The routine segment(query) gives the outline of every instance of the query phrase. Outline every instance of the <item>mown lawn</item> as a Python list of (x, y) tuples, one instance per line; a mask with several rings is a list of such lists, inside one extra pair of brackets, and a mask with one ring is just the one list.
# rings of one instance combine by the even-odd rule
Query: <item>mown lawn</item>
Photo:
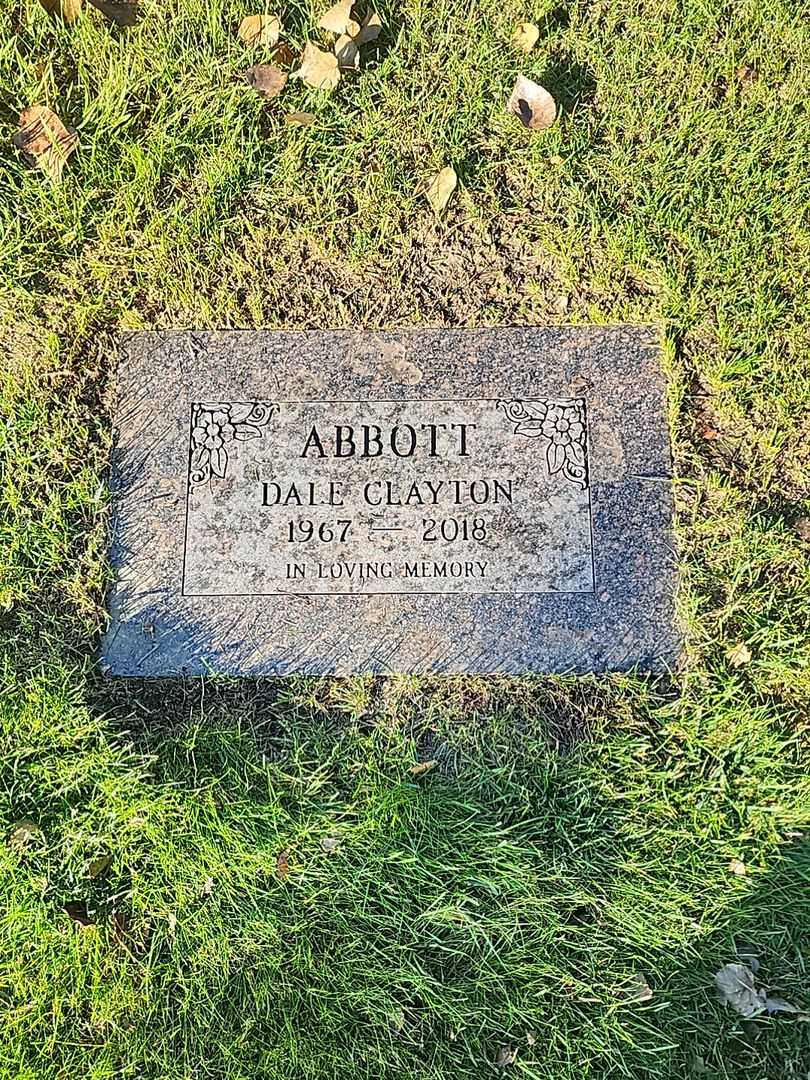
[[(235, 36), (248, 0), (144, 0), (138, 26), (118, 29), (93, 10), (69, 28), (50, 21), (35, 0), (0, 0), (0, 818), (0, 1076), (23, 1080), (370, 1078), (805, 1078), (810, 1075), (810, 1025), (785, 1014), (745, 1021), (715, 999), (712, 974), (724, 963), (756, 955), (759, 982), (796, 1004), (810, 1006), (810, 882), (808, 472), (810, 426), (807, 70), (810, 54), (807, 4), (598, 0), (522, 7), (514, 1), (413, 0), (380, 6), (386, 30), (332, 96), (293, 83), (267, 106), (240, 78), (261, 55)], [(660, 321), (667, 341), (687, 650), (684, 670), (670, 679), (375, 679), (160, 683), (104, 681), (94, 661), (103, 615), (110, 403), (117, 330), (140, 327), (482, 325), (627, 320)], [(81, 136), (59, 187), (31, 169), (11, 143), (21, 109), (46, 102)], [(547, 85), (562, 106), (559, 122), (545, 134), (527, 133), (502, 105), (519, 70)], [(437, 224), (418, 188), (444, 164), (454, 165), (461, 183), (444, 219)], [(300, 50), (324, 8), (296, 3), (281, 9), (288, 40)], [(508, 45), (515, 22), (536, 20), (542, 37), (528, 58)], [(285, 125), (286, 111), (315, 112), (309, 127)], [(735, 667), (727, 653), (744, 643), (751, 659)], [(439, 764), (418, 778), (408, 768), (427, 759)]]

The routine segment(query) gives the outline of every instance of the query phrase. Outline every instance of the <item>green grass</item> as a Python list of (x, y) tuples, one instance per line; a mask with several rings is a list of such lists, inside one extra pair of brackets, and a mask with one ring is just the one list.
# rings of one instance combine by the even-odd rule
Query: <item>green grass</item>
[[(810, 269), (806, 79), (810, 50), (806, 4), (608, 0), (552, 5), (424, 0), (382, 7), (387, 32), (331, 98), (293, 83), (268, 107), (239, 78), (260, 56), (235, 38), (247, 0), (145, 0), (138, 28), (114, 29), (94, 11), (69, 29), (50, 22), (34, 0), (0, 0), (0, 941), (0, 1077), (26, 1080), (480, 1077), (785, 1080), (810, 1076), (810, 1027), (783, 1015), (744, 1022), (713, 997), (713, 972), (742, 953), (758, 955), (760, 981), (791, 1001), (810, 1006), (810, 790), (808, 751), (810, 584), (798, 520), (807, 513), (810, 379), (806, 283)], [(688, 665), (676, 679), (370, 680), (121, 684), (104, 681), (93, 662), (103, 615), (111, 365), (120, 328), (609, 322), (657, 320), (665, 327)], [(21, 108), (47, 102), (82, 140), (57, 188), (28, 166), (9, 142)], [(519, 70), (553, 90), (562, 114), (549, 133), (529, 135), (502, 107)], [(461, 185), (444, 221), (434, 223), (419, 186), (450, 162)], [(283, 8), (288, 40), (300, 48), (323, 8)], [(530, 16), (542, 29), (536, 51), (522, 59), (507, 44), (515, 23)], [(315, 111), (312, 127), (286, 127), (284, 111)], [(734, 670), (725, 653), (745, 641), (753, 660)], [(39, 827), (22, 849), (10, 839), (24, 819)], [(649, 1002), (632, 1000), (638, 974), (654, 989)], [(408, 767), (430, 758), (438, 768), (415, 780)], [(518, 1049), (513, 1065), (496, 1065), (503, 1046)]]

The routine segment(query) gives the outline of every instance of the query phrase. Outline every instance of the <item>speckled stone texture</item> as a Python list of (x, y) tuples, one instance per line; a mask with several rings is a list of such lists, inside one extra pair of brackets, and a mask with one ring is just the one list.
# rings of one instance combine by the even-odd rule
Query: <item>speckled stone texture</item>
[(677, 577), (672, 535), (671, 466), (657, 332), (652, 327), (291, 332), (260, 331), (137, 333), (125, 336), (118, 376), (111, 559), (115, 579), (108, 598), (111, 621), (101, 649), (106, 673), (136, 676), (217, 673), (237, 675), (344, 674), (359, 672), (507, 673), (669, 669), (678, 662), (680, 646), (673, 608)]

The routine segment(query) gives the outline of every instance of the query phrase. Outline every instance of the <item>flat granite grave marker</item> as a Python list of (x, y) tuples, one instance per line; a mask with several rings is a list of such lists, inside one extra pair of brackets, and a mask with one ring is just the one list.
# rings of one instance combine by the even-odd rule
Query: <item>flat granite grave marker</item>
[(111, 619), (102, 647), (105, 671), (117, 675), (439, 672), (516, 673), (669, 668), (678, 660), (669, 447), (657, 332), (645, 327), (377, 332), (146, 332), (126, 335), (119, 370), (112, 480), (113, 512)]

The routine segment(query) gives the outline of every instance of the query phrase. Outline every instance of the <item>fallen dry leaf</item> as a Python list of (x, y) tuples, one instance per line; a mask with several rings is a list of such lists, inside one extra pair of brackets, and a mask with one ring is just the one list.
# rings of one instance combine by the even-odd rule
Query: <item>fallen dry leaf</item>
[(525, 127), (534, 130), (543, 130), (550, 127), (555, 121), (557, 109), (554, 99), (546, 89), (521, 74), (517, 79), (506, 108), (518, 116)]
[(49, 15), (60, 18), (67, 25), (72, 25), (78, 18), (81, 13), (82, 7), (82, 0), (40, 0), (41, 5)]
[(285, 42), (280, 42), (272, 52), (272, 58), (275, 63), (289, 68), (297, 59), (297, 55), (290, 45)]
[(354, 0), (341, 0), (328, 10), (318, 23), (318, 27), (337, 35), (341, 35), (346, 33), (348, 25), (351, 20), (351, 11)]
[(87, 0), (111, 21), (122, 27), (131, 27), (137, 23), (139, 14), (137, 0)]
[(414, 765), (408, 769), (409, 774), (414, 777), (418, 777), (426, 774), (436, 767), (438, 761), (434, 760), (428, 760)]
[(354, 35), (355, 42), (359, 45), (374, 41), (378, 38), (382, 30), (382, 23), (378, 14), (372, 10), (367, 15), (358, 33)]
[(307, 126), (313, 124), (316, 118), (314, 113), (307, 112), (293, 112), (285, 115), (285, 123), (290, 126)]
[(399, 1035), (403, 1031), (405, 1024), (405, 1015), (403, 1009), (397, 1009), (388, 1016), (388, 1025), (393, 1034)]
[(780, 998), (767, 995), (765, 991), (756, 989), (753, 970), (745, 964), (731, 963), (723, 966), (715, 975), (715, 983), (722, 1000), (745, 1018), (751, 1018), (765, 1012), (772, 1013), (783, 1012), (795, 1015), (801, 1020), (810, 1020), (810, 1013), (800, 1009)]
[(26, 156), (31, 162), (43, 170), (57, 183), (60, 179), (65, 163), (78, 144), (78, 135), (66, 127), (55, 113), (48, 106), (33, 105), (23, 111), (19, 119), (20, 129), (13, 137), (12, 141)]
[(339, 67), (344, 70), (359, 69), (360, 63), (359, 47), (350, 35), (344, 34), (339, 37), (335, 42), (334, 51), (337, 58)]
[(447, 166), (432, 178), (425, 189), (425, 195), (437, 217), (444, 211), (457, 185), (457, 175), (452, 167)]
[(514, 1063), (517, 1057), (518, 1052), (517, 1047), (508, 1044), (500, 1047), (496, 1059), (496, 1066), (504, 1068)]
[(281, 881), (286, 881), (289, 876), (289, 851), (284, 848), (277, 857), (276, 866), (276, 873)]
[(744, 863), (740, 860), (735, 858), (731, 860), (728, 866), (728, 870), (733, 874), (737, 876), (746, 876), (746, 868)]
[(743, 64), (738, 67), (736, 74), (738, 79), (744, 88), (750, 87), (758, 78), (758, 72), (751, 66), (747, 64)]
[(527, 22), (522, 22), (517, 25), (512, 37), (512, 43), (514, 47), (527, 54), (531, 51), (539, 39), (540, 33), (539, 29), (535, 24)]
[(629, 991), (629, 997), (631, 1001), (641, 1003), (651, 1000), (653, 997), (653, 991), (642, 973), (638, 972), (634, 974)]
[(246, 71), (245, 76), (247, 82), (255, 91), (266, 99), (270, 99), (279, 95), (283, 90), (288, 78), (287, 74), (274, 64), (261, 64), (253, 66)]
[(113, 856), (108, 854), (91, 861), (88, 872), (90, 878), (94, 879), (102, 875), (108, 869), (112, 862)]
[(87, 927), (93, 924), (94, 920), (91, 916), (85, 903), (77, 901), (66, 903), (63, 909), (68, 916), (83, 927)]
[(24, 819), (16, 824), (13, 828), (8, 839), (9, 846), (18, 851), (25, 851), (35, 839), (42, 835), (42, 830), (35, 822), (30, 819)]
[(275, 15), (255, 15), (243, 17), (237, 32), (240, 39), (248, 46), (255, 46), (274, 47), (278, 41), (282, 30), (280, 19)]
[(311, 43), (307, 43), (302, 57), (300, 69), (295, 73), (308, 85), (316, 89), (332, 90), (338, 85), (340, 77), (337, 57), (333, 53), (322, 51)]
[(726, 656), (730, 664), (735, 668), (739, 668), (749, 663), (752, 659), (752, 655), (750, 650), (746, 643), (741, 642), (727, 650)]

